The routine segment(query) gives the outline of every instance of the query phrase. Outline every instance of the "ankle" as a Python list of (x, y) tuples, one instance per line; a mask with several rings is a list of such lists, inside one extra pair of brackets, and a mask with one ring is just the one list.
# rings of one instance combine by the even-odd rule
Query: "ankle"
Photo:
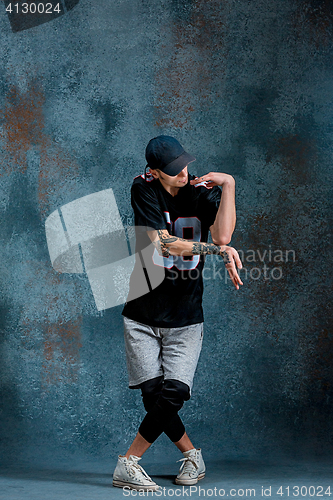
[(195, 452), (196, 450), (196, 448), (190, 448), (182, 452), (185, 454), (185, 453), (188, 454), (190, 452)]
[(133, 456), (137, 458), (141, 458), (142, 457), (138, 454), (136, 454), (128, 452), (123, 456), (128, 460), (131, 457), (129, 456)]

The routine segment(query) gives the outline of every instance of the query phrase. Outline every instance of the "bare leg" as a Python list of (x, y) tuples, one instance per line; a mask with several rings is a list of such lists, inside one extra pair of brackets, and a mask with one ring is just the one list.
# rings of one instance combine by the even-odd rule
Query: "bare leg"
[(141, 457), (144, 453), (151, 445), (151, 443), (150, 443), (143, 438), (139, 432), (138, 432), (132, 443), (125, 456), (128, 459), (130, 455), (135, 455), (133, 456)]
[(178, 441), (174, 443), (181, 452), (185, 452), (195, 448), (189, 438), (186, 432), (185, 432), (181, 439)]

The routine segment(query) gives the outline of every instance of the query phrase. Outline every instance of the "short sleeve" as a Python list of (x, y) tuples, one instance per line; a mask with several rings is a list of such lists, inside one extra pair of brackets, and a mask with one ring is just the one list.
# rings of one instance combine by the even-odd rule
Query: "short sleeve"
[(200, 208), (202, 212), (204, 220), (208, 227), (214, 224), (217, 212), (218, 211), (221, 199), (221, 194), (222, 194), (221, 190), (218, 186), (214, 186), (212, 189), (202, 188), (204, 190), (200, 194)]
[(131, 203), (134, 211), (135, 219), (135, 226), (142, 226), (155, 229), (167, 229), (166, 221), (156, 193), (149, 185), (145, 186), (138, 183), (134, 183), (131, 192)]

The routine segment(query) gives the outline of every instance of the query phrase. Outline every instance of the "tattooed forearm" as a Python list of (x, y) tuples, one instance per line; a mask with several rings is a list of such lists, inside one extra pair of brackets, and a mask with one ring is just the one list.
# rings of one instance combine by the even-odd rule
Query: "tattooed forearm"
[(201, 255), (214, 254), (218, 255), (220, 252), (220, 248), (217, 246), (213, 244), (197, 242), (194, 242), (192, 246), (192, 250), (194, 255)]
[[(160, 255), (167, 257), (171, 255), (204, 255), (213, 254), (222, 256), (225, 264), (231, 263), (227, 252), (222, 250), (220, 246), (211, 243), (191, 241), (171, 235), (165, 230), (157, 230), (157, 237), (154, 242), (154, 245), (157, 249)], [(186, 246), (182, 245), (181, 242), (185, 242)]]
[(170, 256), (170, 252), (168, 248), (163, 244), (162, 244), (160, 240), (157, 240), (153, 241), (153, 244), (157, 250), (159, 254), (160, 255), (164, 257), (168, 257)]
[(194, 242), (192, 246), (192, 251), (194, 255), (205, 255), (210, 254), (221, 255), (223, 259), (225, 264), (230, 263), (230, 260), (228, 255), (226, 251), (221, 251), (220, 247), (216, 245), (208, 243)]
[(178, 240), (181, 241), (187, 241), (185, 240), (168, 234), (167, 236), (163, 231), (157, 229), (157, 233), (160, 241), (165, 244), (172, 243), (173, 243)]
[(165, 257), (169, 257), (170, 255), (170, 250), (167, 246), (167, 244), (173, 243), (177, 241), (187, 241), (180, 238), (175, 237), (168, 234), (165, 234), (165, 232), (160, 230), (157, 230), (158, 238), (159, 238), (158, 242), (160, 246), (160, 249), (159, 253)]

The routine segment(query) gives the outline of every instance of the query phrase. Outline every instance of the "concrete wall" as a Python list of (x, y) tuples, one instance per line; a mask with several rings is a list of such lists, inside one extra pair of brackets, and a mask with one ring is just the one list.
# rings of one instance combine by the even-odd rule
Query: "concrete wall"
[[(198, 175), (217, 170), (232, 174), (236, 179), (238, 221), (232, 244), (244, 253), (243, 288), (237, 292), (225, 280), (223, 264), (208, 258), (205, 285), (205, 341), (191, 399), (181, 412), (190, 435), (208, 454), (228, 458), (275, 456), (321, 455), (332, 452), (332, 357), (331, 303), (332, 119), (333, 112), (332, 37), (333, 6), (324, 0), (223, 0), (114, 0), (81, 0), (73, 9), (54, 19), (21, 31), (13, 32), (3, 4), (0, 14), (1, 50), (0, 248), (1, 326), (0, 336), (1, 446), (3, 460), (59, 460), (70, 455), (108, 457), (125, 451), (143, 414), (139, 393), (128, 390), (122, 333), (121, 306), (97, 313), (86, 275), (58, 274), (51, 267), (43, 226), (48, 215), (63, 204), (112, 186), (124, 225), (132, 222), (129, 191), (133, 177), (144, 171), (144, 148), (151, 137), (164, 133), (175, 136), (197, 159), (190, 171)], [(171, 445), (162, 437), (149, 453), (157, 458)]]

